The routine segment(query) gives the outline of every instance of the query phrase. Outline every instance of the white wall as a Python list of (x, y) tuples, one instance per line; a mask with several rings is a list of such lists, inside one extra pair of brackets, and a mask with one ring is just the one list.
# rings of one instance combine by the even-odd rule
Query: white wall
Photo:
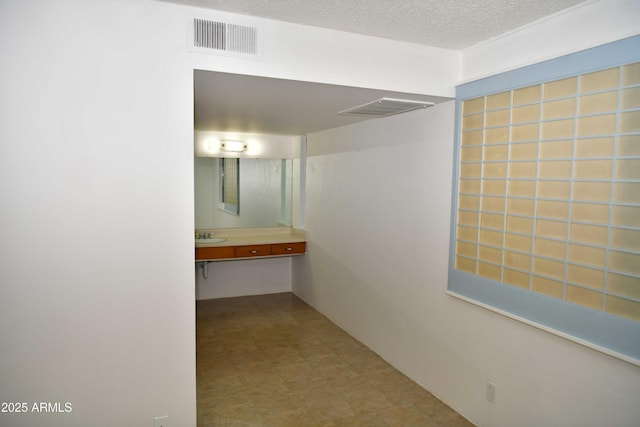
[(195, 372), (193, 244), (193, 205), (192, 72), (185, 64), (182, 33), (184, 21), (172, 18), (171, 9), (136, 1), (0, 1), (0, 188), (2, 236), (0, 242), (0, 331), (2, 346), (0, 361), (0, 402), (71, 402), (72, 412), (64, 414), (0, 414), (0, 426), (149, 426), (154, 416), (169, 415), (174, 426), (195, 426)]
[[(456, 51), (324, 29), (277, 21), (261, 20), (264, 30), (264, 60), (240, 60), (218, 56), (214, 61), (209, 55), (196, 55), (195, 68), (199, 69), (314, 82), (450, 97), (454, 96), (453, 84), (459, 80), (460, 64), (460, 53)], [(219, 19), (227, 17), (238, 19), (239, 15), (198, 9), (192, 9), (199, 12), (199, 16), (214, 16)], [(240, 15), (240, 19), (251, 19)]]
[(277, 257), (260, 259), (211, 262), (207, 264), (207, 278), (203, 277), (202, 267), (200, 263), (196, 264), (196, 299), (200, 300), (286, 292), (292, 292), (292, 266), (291, 257)]
[(0, 401), (71, 401), (73, 410), (67, 414), (0, 414), (0, 424), (13, 426), (146, 426), (154, 416), (169, 414), (173, 426), (195, 426), (195, 287), (193, 249), (193, 68), (450, 96), (459, 70), (459, 53), (277, 22), (266, 22), (265, 53), (262, 62), (186, 52), (187, 20), (192, 8), (146, 0), (5, 0), (0, 3), (0, 208), (0, 337), (2, 341)]
[[(296, 293), (414, 380), (441, 398), (479, 426), (635, 426), (640, 418), (640, 372), (639, 368), (446, 295), (449, 235), (453, 138), (453, 102), (409, 113), (309, 135), (308, 143), (307, 207), (306, 220), (308, 255), (294, 260), (293, 288)], [(484, 396), (488, 379), (497, 384), (496, 404), (490, 404)]]
[(464, 50), (461, 79), (465, 81), (473, 80), (542, 61), (636, 35), (640, 32), (640, 2), (636, 0), (590, 0), (556, 14)]

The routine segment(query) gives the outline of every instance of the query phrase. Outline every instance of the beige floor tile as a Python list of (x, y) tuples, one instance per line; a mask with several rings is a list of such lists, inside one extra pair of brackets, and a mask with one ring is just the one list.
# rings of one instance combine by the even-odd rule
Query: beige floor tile
[(380, 427), (463, 427), (472, 426), (464, 418), (388, 364), (381, 358), (291, 293), (198, 301), (196, 313), (198, 427), (246, 426), (267, 427), (326, 427), (349, 426)]
[(379, 411), (378, 414), (379, 418), (387, 423), (391, 427), (445, 427), (444, 425), (440, 425), (426, 414), (409, 404), (405, 405), (395, 406)]
[(342, 397), (334, 395), (315, 399), (311, 399), (303, 401), (303, 407), (316, 419), (322, 421), (330, 420), (333, 421), (355, 415), (357, 414), (348, 403)]
[(384, 420), (376, 413), (363, 413), (333, 421), (339, 427), (389, 427), (389, 424)]
[(370, 413), (381, 409), (388, 408), (394, 405), (383, 393), (375, 389), (368, 387), (357, 387), (345, 393), (345, 399), (357, 414)]

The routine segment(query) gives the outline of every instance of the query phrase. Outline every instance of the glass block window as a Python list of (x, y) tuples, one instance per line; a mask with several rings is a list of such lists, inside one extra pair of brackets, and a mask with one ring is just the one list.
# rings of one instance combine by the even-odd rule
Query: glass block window
[[(554, 329), (564, 321), (575, 322), (562, 310), (563, 306), (606, 315), (607, 321), (614, 318), (626, 323), (626, 327), (639, 331), (640, 321), (640, 62), (636, 61), (493, 92), (458, 100), (458, 137), (451, 261), (450, 272), (464, 272), (469, 286), (483, 287), (483, 283), (500, 284), (494, 289), (514, 288), (505, 307), (532, 304), (527, 310), (544, 310), (553, 306), (562, 322), (552, 321)], [(482, 290), (470, 293), (485, 303), (492, 300)], [(525, 294), (540, 296), (533, 302), (517, 302), (518, 298), (526, 299)], [(457, 290), (450, 273), (450, 289)], [(544, 315), (534, 320), (544, 322)]]
[(219, 158), (219, 169), (220, 195), (221, 209), (227, 212), (235, 215), (239, 215), (239, 171), (240, 169), (239, 158)]

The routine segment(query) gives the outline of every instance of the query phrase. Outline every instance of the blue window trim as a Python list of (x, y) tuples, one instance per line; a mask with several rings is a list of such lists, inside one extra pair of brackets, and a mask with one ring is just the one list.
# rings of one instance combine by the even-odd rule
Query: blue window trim
[(634, 62), (640, 61), (640, 35), (521, 68), (463, 84), (456, 88), (456, 114), (453, 176), (448, 289), (451, 293), (510, 314), (514, 317), (564, 336), (573, 337), (577, 341), (621, 358), (640, 366), (640, 323), (586, 308), (553, 298), (476, 276), (454, 269), (458, 180), (461, 104), (463, 100), (564, 78)]

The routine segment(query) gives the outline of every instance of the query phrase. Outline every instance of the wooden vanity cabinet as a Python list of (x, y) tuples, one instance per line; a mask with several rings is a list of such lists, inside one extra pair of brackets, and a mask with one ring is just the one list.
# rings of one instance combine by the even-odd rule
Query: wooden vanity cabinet
[(225, 246), (199, 247), (195, 248), (195, 258), (197, 261), (245, 258), (251, 258), (275, 256), (300, 255), (305, 253), (306, 249), (306, 242), (294, 242), (292, 243), (264, 244), (255, 245)]
[(271, 255), (272, 251), (271, 245), (257, 245), (239, 246), (235, 247), (235, 258), (254, 257), (267, 256)]
[(297, 254), (301, 254), (305, 253), (306, 247), (306, 242), (297, 242), (293, 243), (271, 244), (271, 251), (272, 255), (282, 255)]
[(222, 246), (218, 247), (199, 247), (195, 248), (195, 256), (196, 260), (211, 260), (233, 258), (235, 257), (235, 247), (231, 246)]

